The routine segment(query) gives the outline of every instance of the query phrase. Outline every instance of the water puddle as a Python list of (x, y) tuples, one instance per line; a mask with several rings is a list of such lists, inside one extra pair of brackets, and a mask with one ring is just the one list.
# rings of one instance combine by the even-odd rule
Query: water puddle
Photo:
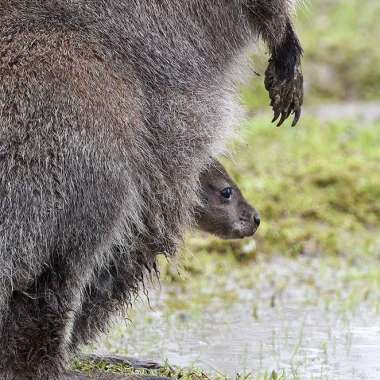
[[(339, 280), (334, 279), (334, 270), (324, 275), (333, 279), (327, 286), (323, 277), (317, 279), (319, 267), (318, 260), (301, 259), (298, 263), (291, 259), (265, 263), (269, 281), (261, 280), (259, 286), (253, 289), (239, 289), (240, 299), (232, 302), (223, 299), (223, 294), (211, 294), (209, 304), (200, 308), (168, 311), (165, 302), (174, 289), (163, 289), (153, 292), (150, 298), (151, 306), (141, 300), (132, 313), (130, 322), (117, 324), (108, 337), (104, 338), (97, 347), (98, 353), (117, 352), (162, 361), (167, 360), (171, 364), (187, 367), (194, 366), (212, 373), (221, 373), (232, 376), (238, 373), (263, 373), (274, 370), (297, 376), (301, 379), (340, 379), (344, 380), (357, 379), (380, 380), (380, 314), (365, 301), (352, 310), (338, 311), (349, 295), (345, 290), (339, 291), (339, 297), (330, 302), (327, 294), (335, 293), (334, 286), (340, 287)], [(272, 276), (274, 272), (279, 282), (273, 283)]]

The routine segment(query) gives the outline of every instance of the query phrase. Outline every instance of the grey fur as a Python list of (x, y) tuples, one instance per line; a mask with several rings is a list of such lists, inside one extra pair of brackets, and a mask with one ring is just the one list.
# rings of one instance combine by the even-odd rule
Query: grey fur
[[(198, 202), (198, 177), (213, 156), (223, 151), (225, 138), (235, 118), (234, 92), (239, 62), (256, 36), (261, 35), (271, 47), (273, 59), (267, 87), (276, 100), (275, 109), (287, 114), (295, 110), (294, 93), (283, 89), (295, 89), (294, 84), (301, 51), (290, 24), (288, 0), (222, 0), (216, 4), (207, 0), (37, 0), (0, 0), (0, 313), (0, 378), (6, 380), (57, 380), (71, 378), (65, 372), (70, 353), (72, 331), (75, 319), (81, 315), (89, 287), (104, 268), (114, 267), (117, 274), (121, 262), (121, 288), (115, 305), (101, 305), (105, 317), (122, 305), (128, 305), (146, 273), (155, 269), (155, 255), (160, 252), (171, 255), (176, 251), (184, 230), (192, 224), (194, 208)], [(114, 245), (124, 248), (114, 251)]]

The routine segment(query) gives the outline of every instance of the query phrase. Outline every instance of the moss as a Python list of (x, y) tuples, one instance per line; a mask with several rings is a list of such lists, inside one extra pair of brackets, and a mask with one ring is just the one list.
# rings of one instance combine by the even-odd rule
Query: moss
[(92, 372), (96, 371), (131, 374), (137, 374), (165, 376), (175, 379), (188, 380), (265, 380), (299, 380), (300, 378), (295, 374), (291, 376), (288, 376), (283, 373), (278, 373), (274, 371), (264, 375), (256, 376), (253, 374), (238, 374), (233, 378), (225, 376), (221, 374), (210, 375), (198, 369), (190, 368), (181, 368), (170, 366), (167, 362), (162, 369), (156, 370), (135, 370), (129, 367), (122, 365), (109, 365), (106, 363), (102, 363), (95, 365), (90, 362), (77, 361), (73, 364), (73, 368), (89, 374)]
[(370, 235), (376, 240), (376, 233), (368, 230), (380, 227), (380, 161), (379, 140), (380, 124), (376, 124), (369, 128), (365, 128), (352, 121), (328, 122), (322, 123), (313, 119), (305, 119), (302, 126), (296, 129), (278, 129), (271, 127), (263, 120), (257, 119), (248, 124), (245, 139), (248, 145), (254, 147), (254, 160), (249, 149), (241, 149), (236, 160), (225, 163), (237, 179), (250, 202), (261, 212), (263, 223), (257, 236), (259, 250), (268, 253), (284, 253), (284, 249), (301, 252), (306, 243), (314, 242), (314, 248), (329, 254), (339, 254), (347, 250), (347, 243), (356, 238)]

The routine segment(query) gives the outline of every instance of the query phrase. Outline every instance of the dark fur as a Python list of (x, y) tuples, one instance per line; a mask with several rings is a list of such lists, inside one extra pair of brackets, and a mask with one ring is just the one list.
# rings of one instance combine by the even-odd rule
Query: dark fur
[[(241, 57), (256, 35), (261, 35), (271, 47), (274, 62), (268, 87), (271, 94), (284, 87), (293, 89), (275, 105), (284, 112), (291, 110), (294, 94), (294, 73), (298, 70), (300, 48), (281, 48), (298, 44), (290, 23), (287, 0), (225, 0), (217, 4), (204, 0), (139, 0), (127, 1), (105, 0), (0, 0), (0, 285), (0, 378), (4, 380), (56, 380), (74, 378), (69, 374), (64, 375), (70, 352), (73, 324), (91, 298), (87, 288), (106, 267), (118, 274), (119, 283), (114, 305), (98, 305), (106, 317), (121, 305), (128, 305), (146, 273), (155, 269), (155, 253), (163, 252), (170, 256), (175, 252), (184, 230), (192, 223), (194, 206), (198, 203), (198, 177), (213, 156), (221, 152), (233, 117), (233, 90)], [(125, 247), (115, 252), (114, 245)]]

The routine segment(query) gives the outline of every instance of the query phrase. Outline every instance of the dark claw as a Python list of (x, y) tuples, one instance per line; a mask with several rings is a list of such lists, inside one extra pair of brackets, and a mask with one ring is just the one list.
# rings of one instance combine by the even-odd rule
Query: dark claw
[(286, 119), (287, 117), (287, 113), (283, 112), (281, 116), (281, 118), (277, 125), (277, 127), (280, 127)]
[(295, 116), (294, 116), (292, 124), (292, 127), (294, 127), (298, 122), (300, 118), (301, 114), (301, 108), (300, 104), (302, 104), (302, 98), (300, 99), (296, 96), (294, 100), (293, 108), (293, 112)]
[[(282, 104), (282, 109), (283, 109), (281, 113), (281, 118), (277, 125), (277, 127), (281, 126), (286, 119), (288, 118), (291, 113), (293, 108), (292, 106), (293, 105), (288, 102), (286, 104)], [(287, 99), (286, 95), (285, 97), (284, 95), (284, 99)]]
[(300, 118), (301, 114), (301, 109), (299, 106), (294, 112), (295, 115), (292, 123), (292, 127), (294, 127), (298, 122)]
[(274, 114), (274, 116), (272, 120), (272, 124), (273, 123), (278, 119), (281, 114), (281, 112), (277, 110), (276, 110)]

